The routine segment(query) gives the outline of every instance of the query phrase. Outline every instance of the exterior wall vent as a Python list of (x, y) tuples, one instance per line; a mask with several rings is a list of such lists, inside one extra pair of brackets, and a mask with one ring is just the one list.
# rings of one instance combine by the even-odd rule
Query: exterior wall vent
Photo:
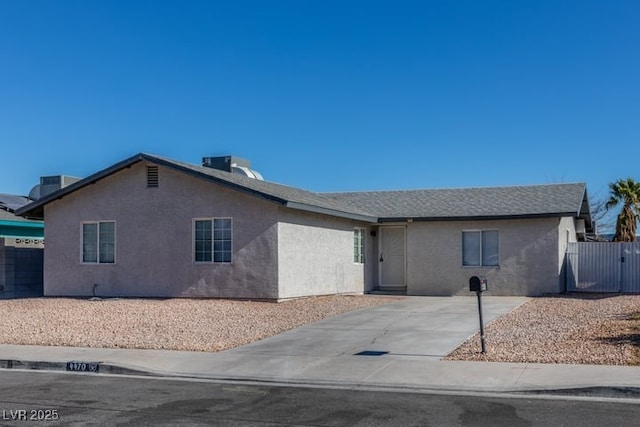
[(159, 185), (159, 170), (157, 165), (147, 165), (147, 187), (150, 188), (157, 188)]

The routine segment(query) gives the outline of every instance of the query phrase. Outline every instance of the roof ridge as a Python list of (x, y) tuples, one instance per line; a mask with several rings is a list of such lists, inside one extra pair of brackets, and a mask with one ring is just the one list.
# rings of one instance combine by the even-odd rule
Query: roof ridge
[(554, 183), (536, 184), (516, 185), (494, 186), (462, 187), (436, 188), (427, 188), (405, 189), (395, 190), (391, 189), (387, 190), (373, 190), (353, 191), (321, 192), (320, 194), (336, 195), (345, 194), (358, 194), (379, 193), (426, 192), (449, 191), (489, 190), (504, 189), (506, 190), (511, 189), (524, 188), (526, 189), (558, 186), (581, 186), (586, 187), (586, 182), (573, 182), (571, 183)]

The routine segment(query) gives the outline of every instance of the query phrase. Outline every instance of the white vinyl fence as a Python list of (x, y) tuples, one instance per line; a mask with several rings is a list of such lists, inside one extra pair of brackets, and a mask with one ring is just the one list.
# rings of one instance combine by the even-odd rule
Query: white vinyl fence
[(588, 242), (569, 243), (566, 256), (567, 291), (594, 292), (607, 292), (640, 293), (640, 243)]

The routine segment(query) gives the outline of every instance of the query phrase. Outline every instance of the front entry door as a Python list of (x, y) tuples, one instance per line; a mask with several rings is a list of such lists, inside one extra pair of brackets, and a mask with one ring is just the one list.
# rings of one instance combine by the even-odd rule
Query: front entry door
[(390, 226), (388, 227), (380, 227), (379, 231), (380, 235), (379, 242), (379, 284), (380, 288), (394, 290), (406, 289), (406, 282), (405, 278), (406, 270), (405, 254), (406, 250), (405, 237), (405, 227), (399, 226)]

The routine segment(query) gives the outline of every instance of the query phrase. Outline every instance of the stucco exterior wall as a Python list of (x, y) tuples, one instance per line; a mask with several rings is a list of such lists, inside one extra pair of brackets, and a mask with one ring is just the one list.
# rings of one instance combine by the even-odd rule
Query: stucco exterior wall
[(566, 253), (569, 243), (577, 242), (576, 227), (576, 219), (569, 217), (565, 217), (560, 219), (558, 230), (558, 248), (559, 282), (559, 287), (560, 291), (567, 291), (567, 286), (566, 257), (567, 257)]
[[(380, 226), (292, 209), (159, 165), (159, 188), (147, 188), (146, 164), (141, 162), (45, 205), (45, 211), (44, 294), (48, 296), (92, 296), (94, 289), (97, 296), (203, 297), (283, 299), (312, 295), (367, 292), (378, 286), (378, 251)], [(479, 273), (488, 277), (490, 295), (537, 295), (563, 291), (563, 263), (567, 240), (575, 241), (575, 222), (573, 218), (541, 218), (519, 220), (412, 222), (400, 225), (406, 226), (406, 282), (408, 295), (469, 295), (468, 278)], [(232, 263), (195, 263), (194, 258), (194, 219), (233, 218)], [(81, 259), (82, 223), (88, 221), (115, 221), (116, 264), (84, 264)], [(499, 230), (499, 267), (462, 267), (462, 230)], [(355, 227), (365, 228), (365, 264), (353, 263), (353, 232)]]
[[(277, 244), (277, 223), (278, 205), (159, 166), (159, 188), (147, 188), (146, 164), (138, 163), (131, 167), (72, 193), (45, 206), (46, 229), (44, 295), (90, 296), (95, 283), (97, 296), (211, 297), (274, 299), (278, 297)], [(195, 263), (193, 251), (194, 218), (233, 217), (233, 262), (229, 264), (217, 263)], [(82, 264), (81, 259), (81, 225), (82, 221), (116, 221), (116, 264)]]
[(560, 218), (558, 230), (558, 257), (559, 265), (562, 266), (566, 253), (567, 248), (569, 243), (577, 242), (576, 227), (576, 219), (569, 217)]
[[(416, 222), (407, 224), (407, 294), (412, 295), (469, 295), (468, 280), (472, 275), (483, 275), (487, 277), (490, 295), (540, 295), (544, 293), (556, 293), (560, 292), (559, 277), (561, 263), (559, 256), (559, 218), (554, 218), (532, 219), (481, 221)], [(499, 230), (499, 267), (462, 267), (462, 230)]]
[[(278, 252), (280, 299), (312, 295), (319, 295), (343, 293), (363, 293), (365, 289), (365, 264), (354, 263), (354, 228), (359, 225), (353, 222), (321, 215), (308, 214), (289, 210), (282, 211), (282, 220), (278, 225)], [(369, 232), (365, 228), (365, 248), (367, 244), (366, 237)]]

